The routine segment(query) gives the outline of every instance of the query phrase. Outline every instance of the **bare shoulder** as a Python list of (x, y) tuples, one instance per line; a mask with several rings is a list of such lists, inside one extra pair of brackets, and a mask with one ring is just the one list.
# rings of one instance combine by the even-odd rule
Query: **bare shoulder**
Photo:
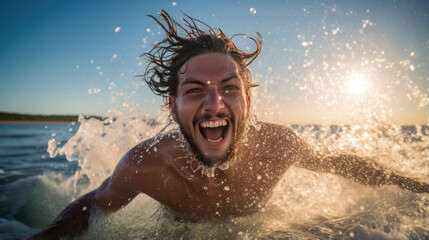
[(143, 187), (142, 182), (146, 182), (149, 180), (153, 182), (162, 177), (162, 173), (168, 167), (170, 160), (174, 155), (174, 151), (172, 146), (177, 145), (178, 134), (173, 131), (162, 135), (158, 135), (152, 138), (146, 140), (138, 144), (127, 152), (119, 162), (112, 176), (113, 183), (120, 187), (126, 186), (128, 188), (132, 188), (142, 192)]
[(298, 142), (302, 141), (300, 139), (292, 129), (286, 126), (272, 123), (262, 122), (258, 122), (256, 128), (255, 126), (251, 127), (249, 133), (253, 135), (257, 138), (260, 139), (269, 139), (269, 141), (273, 143), (277, 142), (282, 143), (291, 143)]
[(177, 145), (177, 139), (179, 138), (179, 134), (175, 131), (171, 131), (164, 134), (161, 134), (146, 140), (138, 144), (128, 151), (121, 160), (121, 161), (118, 165), (118, 167), (134, 168), (144, 166), (162, 163), (162, 159), (168, 157), (169, 154), (171, 154), (171, 148), (175, 145)]
[(95, 196), (95, 200), (98, 207), (106, 211), (116, 211), (125, 205), (139, 193), (146, 193), (152, 196), (156, 196), (156, 191), (162, 184), (166, 166), (166, 159), (168, 159), (168, 153), (166, 153), (167, 146), (171, 143), (170, 137), (159, 135), (140, 143), (127, 152), (118, 163), (112, 175), (104, 181), (98, 189), (94, 192)]
[(264, 151), (258, 151), (259, 155), (261, 152), (269, 155), (267, 156), (279, 160), (283, 165), (285, 162), (289, 163), (293, 163), (299, 161), (303, 158), (306, 158), (314, 155), (311, 148), (306, 141), (302, 139), (290, 128), (286, 126), (272, 123), (259, 122), (257, 127), (254, 126), (250, 128), (249, 135), (249, 140), (254, 141), (254, 147), (262, 146)]

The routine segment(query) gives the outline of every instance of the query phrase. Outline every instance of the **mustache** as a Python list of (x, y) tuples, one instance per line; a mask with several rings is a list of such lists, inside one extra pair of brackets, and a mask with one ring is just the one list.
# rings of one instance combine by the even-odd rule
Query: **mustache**
[(218, 113), (213, 115), (213, 114), (206, 113), (204, 114), (203, 114), (196, 116), (193, 122), (194, 126), (197, 122), (204, 120), (208, 120), (215, 117), (218, 118), (228, 118), (232, 119), (232, 115), (224, 113)]

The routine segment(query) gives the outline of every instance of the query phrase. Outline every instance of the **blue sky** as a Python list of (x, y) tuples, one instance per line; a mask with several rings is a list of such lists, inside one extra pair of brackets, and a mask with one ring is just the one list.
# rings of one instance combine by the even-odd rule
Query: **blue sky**
[[(178, 20), (182, 11), (215, 27), (220, 27), (230, 36), (237, 33), (253, 34), (258, 31), (264, 38), (263, 50), (260, 56), (251, 67), (253, 78), (262, 85), (254, 93), (254, 110), (263, 118), (277, 118), (292, 123), (348, 122), (371, 116), (395, 122), (410, 122), (427, 123), (428, 114), (429, 56), (429, 1), (423, 1), (263, 1), (107, 1), (6, 1), (0, 3), (1, 18), (0, 57), (0, 111), (41, 114), (67, 114), (110, 115), (112, 111), (123, 111), (129, 109), (153, 116), (159, 115), (161, 100), (150, 92), (137, 76), (144, 73), (145, 63), (139, 56), (150, 49), (151, 45), (162, 38), (161, 31), (146, 14), (155, 14), (163, 8)], [(252, 47), (251, 42), (236, 37), (238, 45), (245, 50)]]

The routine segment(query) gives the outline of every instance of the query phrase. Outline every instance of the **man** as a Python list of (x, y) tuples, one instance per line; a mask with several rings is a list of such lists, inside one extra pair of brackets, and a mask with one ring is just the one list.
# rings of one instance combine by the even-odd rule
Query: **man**
[[(97, 209), (107, 213), (116, 211), (127, 204), (139, 193), (145, 193), (182, 216), (203, 218), (221, 216), (248, 214), (257, 211), (265, 204), (272, 190), (284, 173), (292, 164), (319, 172), (331, 172), (367, 184), (379, 185), (384, 184), (393, 184), (415, 192), (429, 192), (429, 185), (382, 170), (372, 161), (351, 155), (325, 156), (318, 155), (289, 128), (273, 124), (252, 121), (249, 112), (251, 101), (250, 90), (252, 86), (250, 73), (247, 67), (257, 56), (261, 50), (262, 38), (258, 34), (256, 39), (251, 38), (257, 46), (254, 52), (244, 53), (219, 29), (210, 29), (205, 33), (197, 27), (197, 20), (187, 16), (183, 26), (176, 22), (165, 12), (161, 10), (160, 15), (165, 24), (152, 17), (164, 29), (166, 36), (164, 40), (155, 45), (151, 51), (145, 55), (150, 61), (144, 78), (154, 93), (163, 96), (170, 110), (173, 120), (178, 123), (181, 131), (171, 131), (140, 143), (128, 152), (118, 164), (112, 176), (106, 179), (99, 188), (83, 196), (68, 206), (47, 228), (32, 239), (53, 239), (62, 236), (73, 236), (86, 229), (91, 216)], [(179, 35), (177, 31), (184, 32), (185, 36)]]

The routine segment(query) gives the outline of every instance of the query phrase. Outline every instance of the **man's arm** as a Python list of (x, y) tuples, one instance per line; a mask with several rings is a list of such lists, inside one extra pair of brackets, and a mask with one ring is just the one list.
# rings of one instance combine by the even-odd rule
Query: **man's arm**
[[(391, 171), (384, 169), (380, 166), (372, 159), (346, 154), (331, 156), (317, 154), (311, 146), (297, 135), (294, 131), (287, 127), (273, 124), (261, 123), (266, 132), (262, 133), (269, 136), (275, 142), (278, 149), (283, 149), (286, 165), (289, 165), (291, 160), (296, 165), (317, 172), (329, 172), (337, 174), (344, 177), (353, 179), (363, 184), (376, 185), (384, 185), (389, 184), (396, 185), (404, 189), (419, 193), (429, 192), (429, 184), (410, 178), (399, 175)], [(279, 164), (285, 165), (285, 162)]]
[(128, 169), (123, 169), (124, 164), (119, 164), (113, 175), (105, 180), (98, 189), (88, 193), (78, 199), (72, 203), (60, 213), (60, 215), (45, 229), (41, 232), (29, 238), (30, 239), (57, 239), (61, 237), (71, 237), (79, 234), (88, 228), (90, 217), (100, 210), (105, 213), (108, 213), (116, 211), (127, 204), (137, 195), (137, 192), (130, 189), (123, 181), (124, 177), (122, 175), (128, 171)]
[(305, 166), (308, 168), (313, 168), (313, 170), (321, 172), (331, 172), (341, 176), (353, 179), (361, 183), (371, 185), (396, 185), (404, 189), (419, 193), (429, 192), (429, 184), (417, 181), (417, 180), (399, 175), (383, 168), (373, 161), (373, 159), (360, 157), (359, 156), (342, 154), (344, 155), (335, 156), (319, 157), (318, 164), (313, 160), (310, 166)]
[(361, 183), (371, 185), (396, 185), (404, 189), (419, 193), (429, 192), (429, 184), (410, 178), (399, 175), (391, 171), (384, 169), (370, 158), (366, 158), (353, 155), (344, 154), (336, 156), (322, 156), (314, 153), (306, 144), (300, 152), (301, 153), (300, 160), (296, 163), (300, 166), (318, 172), (329, 172), (337, 174), (344, 177), (353, 179)]

